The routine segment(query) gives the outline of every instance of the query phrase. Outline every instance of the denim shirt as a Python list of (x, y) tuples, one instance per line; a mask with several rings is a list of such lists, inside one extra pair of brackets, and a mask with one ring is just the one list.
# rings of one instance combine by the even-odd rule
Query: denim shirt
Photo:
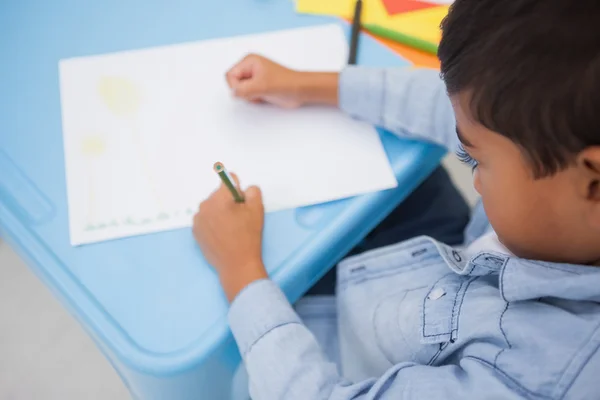
[[(229, 314), (230, 325), (246, 366), (251, 397), (256, 400), (374, 399), (600, 399), (600, 268), (526, 260), (500, 253), (481, 252), (468, 258), (464, 252), (425, 237), (417, 238), (346, 259), (338, 265), (337, 297), (304, 298), (293, 308), (276, 285), (268, 280), (255, 281), (242, 291), (232, 304)], [(443, 84), (435, 71), (404, 69), (369, 69), (349, 67), (340, 76), (340, 103), (343, 110), (353, 116), (383, 127), (402, 136), (415, 137), (442, 144), (451, 149), (457, 145), (454, 116)], [(479, 206), (466, 233), (467, 243), (491, 229), (482, 210)]]

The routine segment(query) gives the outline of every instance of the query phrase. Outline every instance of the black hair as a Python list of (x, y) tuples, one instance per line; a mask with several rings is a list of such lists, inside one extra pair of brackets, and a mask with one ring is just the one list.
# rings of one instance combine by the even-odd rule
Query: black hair
[(470, 99), (469, 109), (474, 119), (487, 128), (508, 138), (519, 146), (532, 164), (536, 177), (549, 176), (571, 165), (579, 152), (590, 146), (600, 145), (600, 0), (456, 0), (442, 23), (442, 39), (437, 53), (441, 62), (441, 73), (449, 94), (467, 93)]

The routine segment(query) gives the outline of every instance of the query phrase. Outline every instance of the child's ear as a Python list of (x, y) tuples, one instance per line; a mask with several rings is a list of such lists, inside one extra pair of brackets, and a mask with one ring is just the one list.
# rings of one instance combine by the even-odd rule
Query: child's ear
[(581, 172), (582, 179), (580, 185), (582, 186), (581, 191), (587, 200), (593, 203), (595, 218), (598, 217), (598, 223), (600, 223), (600, 146), (593, 146), (587, 148), (581, 152), (577, 158), (577, 165)]

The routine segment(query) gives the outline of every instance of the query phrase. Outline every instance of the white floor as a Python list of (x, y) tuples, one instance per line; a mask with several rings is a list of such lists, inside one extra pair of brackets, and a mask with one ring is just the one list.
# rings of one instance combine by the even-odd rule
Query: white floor
[(4, 242), (0, 242), (0, 400), (112, 400), (129, 399), (128, 393), (115, 372), (75, 320), (66, 312), (47, 289)]
[[(129, 399), (128, 394), (117, 375), (78, 324), (60, 305), (50, 293), (7, 245), (0, 241), (0, 400), (88, 400), (105, 399), (112, 400)], [(471, 183), (471, 172), (453, 159), (445, 162), (457, 184), (472, 204), (476, 198)]]

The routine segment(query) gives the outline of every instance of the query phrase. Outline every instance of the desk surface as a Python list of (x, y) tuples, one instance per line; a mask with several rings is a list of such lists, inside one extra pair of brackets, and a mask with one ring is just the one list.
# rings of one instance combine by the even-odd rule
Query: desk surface
[[(77, 0), (58, 0), (46, 2), (14, 1), (0, 6), (1, 38), (0, 89), (0, 231), (58, 298), (104, 347), (127, 365), (156, 374), (171, 373), (198, 362), (215, 346), (230, 337), (226, 322), (227, 305), (216, 278), (195, 245), (189, 229), (185, 229), (74, 248), (69, 245), (68, 221), (57, 63), (60, 59), (219, 37), (327, 23), (333, 19), (295, 15), (290, 0), (179, 0), (175, 1), (119, 0), (88, 2)], [(399, 188), (323, 205), (269, 214), (266, 219), (264, 252), (267, 269), (293, 302), (401, 201), (438, 163), (443, 151), (439, 148), (419, 143), (404, 141), (382, 132), (385, 147), (399, 182)], [(372, 39), (363, 35), (358, 62), (364, 65), (399, 66), (407, 63)]]

